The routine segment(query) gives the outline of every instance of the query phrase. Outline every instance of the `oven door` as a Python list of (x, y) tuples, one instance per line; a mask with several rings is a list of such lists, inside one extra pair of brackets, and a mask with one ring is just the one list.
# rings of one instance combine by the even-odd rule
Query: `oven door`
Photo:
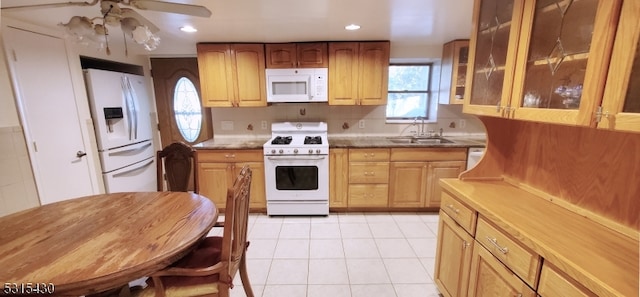
[(329, 192), (328, 171), (328, 155), (316, 155), (314, 156), (265, 156), (265, 179), (266, 195), (267, 201), (328, 201)]

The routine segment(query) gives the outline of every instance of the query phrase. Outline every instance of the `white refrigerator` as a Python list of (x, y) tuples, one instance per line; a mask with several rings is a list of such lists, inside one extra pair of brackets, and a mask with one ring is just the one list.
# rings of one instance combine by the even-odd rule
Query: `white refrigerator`
[(150, 116), (150, 99), (143, 76), (96, 69), (86, 69), (85, 74), (85, 79), (96, 137), (105, 188), (107, 193), (135, 191), (156, 191), (156, 179), (155, 150), (153, 146)]

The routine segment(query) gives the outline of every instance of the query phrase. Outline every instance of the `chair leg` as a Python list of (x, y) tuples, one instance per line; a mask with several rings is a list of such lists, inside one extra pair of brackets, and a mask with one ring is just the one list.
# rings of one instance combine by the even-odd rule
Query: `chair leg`
[(247, 297), (254, 297), (254, 294), (252, 290), (247, 271), (246, 258), (246, 252), (244, 253), (240, 261), (240, 265), (239, 270), (241, 279), (245, 293)]

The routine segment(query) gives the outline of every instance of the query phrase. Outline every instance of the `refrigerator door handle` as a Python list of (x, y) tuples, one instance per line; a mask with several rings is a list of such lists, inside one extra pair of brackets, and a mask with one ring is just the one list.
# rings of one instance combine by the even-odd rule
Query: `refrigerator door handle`
[(124, 96), (126, 113), (127, 113), (127, 124), (128, 128), (129, 140), (132, 140), (132, 120), (130, 108), (130, 104), (129, 93), (127, 90), (127, 79), (126, 75), (121, 77), (121, 82), (122, 92)]
[(133, 139), (138, 139), (137, 133), (138, 131), (138, 120), (139, 122), (138, 116), (137, 97), (134, 89), (130, 79), (127, 76), (127, 88), (129, 95), (131, 107), (131, 113), (133, 117), (132, 119), (134, 124), (132, 128), (133, 132)]
[(121, 176), (126, 175), (129, 173), (133, 172), (146, 167), (154, 163), (155, 159), (151, 158), (149, 160), (145, 162), (141, 162), (141, 165), (137, 166), (134, 167), (128, 170), (114, 174), (113, 177), (117, 177)]
[(153, 144), (149, 141), (141, 143), (127, 146), (123, 148), (118, 148), (109, 150), (108, 153), (110, 156), (113, 155), (124, 154), (132, 152), (137, 151), (143, 150), (152, 145)]

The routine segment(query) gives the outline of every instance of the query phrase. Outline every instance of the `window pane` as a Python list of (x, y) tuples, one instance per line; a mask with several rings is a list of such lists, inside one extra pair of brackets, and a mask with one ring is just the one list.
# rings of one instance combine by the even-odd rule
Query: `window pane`
[(389, 68), (389, 91), (428, 91), (429, 73), (429, 65), (391, 65)]
[(386, 112), (388, 118), (405, 118), (426, 117), (428, 93), (388, 93), (387, 109)]
[(200, 100), (196, 89), (193, 83), (187, 77), (181, 77), (176, 84), (173, 105), (175, 118), (179, 131), (186, 141), (191, 142), (196, 140), (200, 133), (202, 122), (202, 118)]

